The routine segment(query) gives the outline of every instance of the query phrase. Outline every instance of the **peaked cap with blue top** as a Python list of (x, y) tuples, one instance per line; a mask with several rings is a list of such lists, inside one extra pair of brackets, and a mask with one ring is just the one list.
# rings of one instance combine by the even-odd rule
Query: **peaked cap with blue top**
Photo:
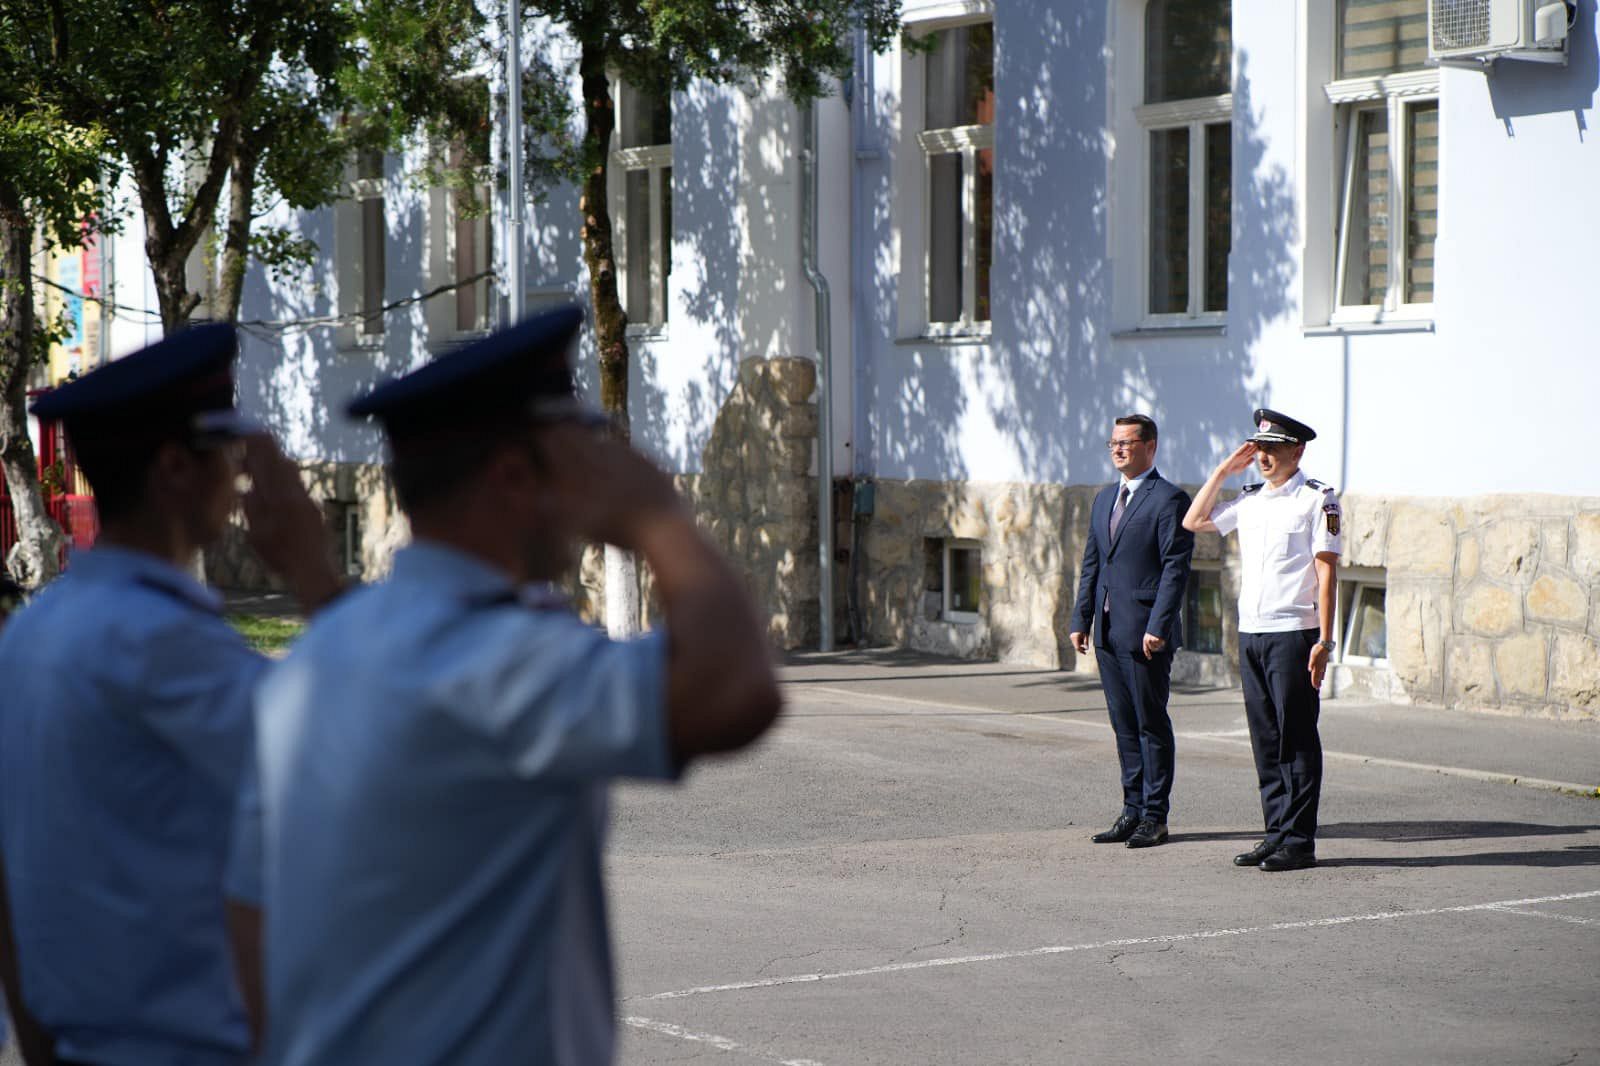
[(604, 417), (580, 405), (569, 354), (585, 316), (581, 308), (569, 305), (548, 311), (447, 354), (410, 373), (384, 383), (352, 401), (347, 409), (352, 416), (379, 419), (392, 441), (404, 441), (444, 433), (566, 419), (604, 423)]
[(233, 365), (239, 351), (236, 329), (225, 323), (210, 323), (181, 330), (148, 347), (96, 369), (41, 396), (30, 409), (40, 420), (62, 420), (75, 443), (91, 440), (138, 442), (169, 438), (199, 440), (237, 437), (262, 430), (235, 409)]

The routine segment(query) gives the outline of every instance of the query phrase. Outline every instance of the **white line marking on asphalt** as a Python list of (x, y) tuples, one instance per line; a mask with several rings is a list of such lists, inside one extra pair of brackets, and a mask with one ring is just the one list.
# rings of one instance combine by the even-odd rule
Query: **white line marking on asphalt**
[(1509, 905), (1491, 908), (1495, 912), (1536, 917), (1583, 925), (1595, 925), (1600, 924), (1600, 919), (1561, 914), (1516, 907)]
[(1022, 950), (930, 959), (834, 972), (803, 974), (664, 992), (642, 997), (647, 1000), (666, 1000), (713, 993), (749, 990), (978, 963), (1042, 957), (1077, 952), (1207, 940), (1253, 934), (1292, 931), (1429, 916), (1503, 910), (1515, 907), (1600, 897), (1600, 890), (1586, 892), (1408, 911), (1389, 911), (1243, 927), (1110, 940), (1070, 945), (1055, 945)]
[[(1325, 749), (1323, 758), (1465, 778), (1493, 783), (1512, 784), (1543, 790), (1595, 796), (1600, 793), (1600, 785), (1564, 782), (1502, 772), (1424, 763)], [(997, 708), (855, 691), (824, 686), (808, 686), (807, 690), (853, 699), (870, 699), (896, 704), (947, 710), (989, 716), (1007, 716), (1030, 721), (1082, 728), (1110, 731), (1110, 723), (1054, 717), (1057, 712), (1038, 712), (1024, 713)], [(1234, 739), (1231, 734), (1179, 731), (1176, 737), (1249, 748), (1249, 740)]]
[(631, 1027), (695, 1043), (703, 1043), (725, 1052), (740, 1052), (786, 1066), (824, 1066), (812, 1059), (787, 1059), (775, 1057), (745, 1046), (725, 1037), (695, 1032), (676, 1024), (635, 1016), (623, 1017), (623, 1023)]

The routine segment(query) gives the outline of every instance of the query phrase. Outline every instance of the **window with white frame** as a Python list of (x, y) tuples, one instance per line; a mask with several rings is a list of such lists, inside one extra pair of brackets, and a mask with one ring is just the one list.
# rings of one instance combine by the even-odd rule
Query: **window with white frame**
[(1232, 91), (1231, 0), (1150, 0), (1145, 9), (1144, 102), (1135, 112), (1148, 147), (1146, 316), (1158, 320), (1223, 320), (1228, 306), (1228, 267), (1232, 229), (1231, 181)]
[(447, 178), (429, 190), (428, 268), (431, 288), (444, 290), (428, 302), (427, 319), (430, 336), (438, 343), (485, 332), (493, 326), (494, 304), (492, 191), (488, 174), (487, 127), (482, 138), (456, 140), (438, 150), (438, 163)]
[(923, 56), (923, 116), (917, 140), (926, 166), (925, 254), (926, 288), (926, 321), (932, 326), (967, 328), (990, 321), (994, 168), (994, 22), (982, 21), (934, 30), (929, 49)]
[(943, 616), (947, 621), (962, 622), (977, 622), (980, 618), (980, 602), (982, 583), (982, 567), (981, 546), (977, 541), (950, 539), (943, 543)]
[[(492, 257), (491, 192), (488, 185), (474, 181), (452, 191), (451, 204), (451, 281), (457, 286), (454, 292), (454, 329), (462, 333), (487, 330), (491, 325), (491, 279), (485, 275), (491, 270)], [(480, 161), (464, 143), (457, 142), (451, 149), (451, 168), (462, 171), (482, 169), (487, 160)]]
[(667, 322), (672, 236), (672, 122), (670, 93), (652, 92), (620, 81), (617, 85), (618, 119), (613, 164), (622, 176), (621, 209), (614, 213), (623, 286), (620, 295), (632, 329), (660, 330)]
[(1340, 167), (1333, 297), (1334, 321), (1377, 321), (1386, 318), (1427, 318), (1433, 301), (1434, 251), (1438, 230), (1439, 80), (1437, 69), (1427, 69), (1427, 0), (1339, 0), (1336, 27), (1335, 79), (1324, 88), (1335, 109), (1336, 156)]
[(1336, 613), (1340, 624), (1337, 633), (1341, 661), (1358, 665), (1382, 665), (1387, 663), (1386, 616), (1386, 573), (1382, 568), (1350, 567), (1341, 570)]
[(340, 327), (340, 345), (351, 347), (381, 344), (385, 329), (383, 309), (385, 303), (387, 227), (385, 189), (385, 156), (381, 149), (361, 149), (348, 172), (347, 197), (335, 207), (336, 268), (338, 283), (338, 310), (344, 324)]

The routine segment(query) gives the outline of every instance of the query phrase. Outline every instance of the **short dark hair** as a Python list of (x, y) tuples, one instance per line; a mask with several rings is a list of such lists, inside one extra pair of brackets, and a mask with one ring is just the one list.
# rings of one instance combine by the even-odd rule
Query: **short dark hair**
[(541, 455), (532, 442), (533, 428), (523, 416), (504, 419), (487, 418), (479, 425), (391, 439), (389, 472), (400, 508), (411, 516), (449, 504), (500, 449), (507, 447), (525, 447), (537, 468), (542, 468)]
[(73, 439), (74, 451), (79, 468), (93, 491), (97, 516), (102, 522), (121, 519), (138, 509), (145, 499), (146, 480), (160, 447), (166, 440), (146, 437), (127, 440), (87, 436)]
[(1114, 420), (1114, 425), (1132, 425), (1140, 427), (1140, 441), (1158, 441), (1158, 428), (1156, 422), (1148, 416), (1143, 414), (1130, 414), (1119, 417)]

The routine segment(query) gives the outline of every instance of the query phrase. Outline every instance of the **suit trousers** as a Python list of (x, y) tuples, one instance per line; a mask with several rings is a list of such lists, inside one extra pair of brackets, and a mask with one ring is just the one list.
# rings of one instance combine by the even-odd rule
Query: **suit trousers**
[(1162, 823), (1168, 820), (1170, 793), (1174, 775), (1175, 749), (1173, 729), (1167, 708), (1173, 655), (1170, 647), (1146, 660), (1141, 647), (1126, 648), (1100, 643), (1096, 659), (1119, 756), (1124, 803), (1122, 814)]
[(1275, 844), (1314, 846), (1323, 768), (1323, 756), (1317, 724), (1320, 710), (1319, 690), (1312, 686), (1308, 665), (1311, 650), (1320, 635), (1316, 629), (1289, 632), (1240, 634), (1240, 669), (1247, 718), (1256, 765), (1267, 840)]

